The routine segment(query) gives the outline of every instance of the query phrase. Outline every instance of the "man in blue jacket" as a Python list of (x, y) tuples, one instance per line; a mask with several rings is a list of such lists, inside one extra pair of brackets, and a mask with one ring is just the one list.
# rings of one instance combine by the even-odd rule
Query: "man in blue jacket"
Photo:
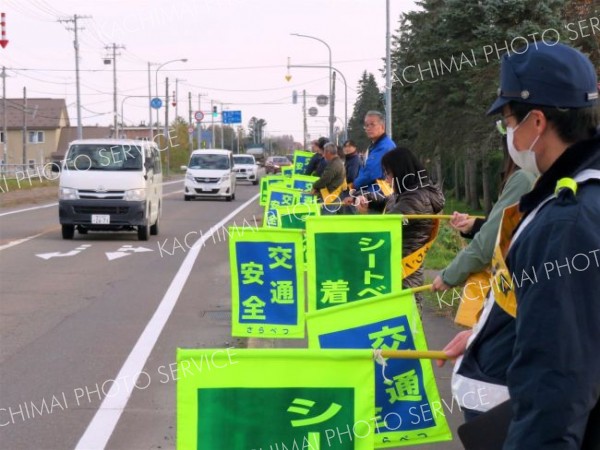
[(365, 116), (364, 123), (365, 132), (372, 143), (368, 149), (369, 153), (364, 166), (360, 170), (357, 178), (354, 180), (352, 188), (356, 190), (356, 195), (361, 195), (370, 192), (378, 192), (376, 181), (379, 179), (385, 179), (381, 165), (381, 160), (384, 154), (395, 148), (394, 142), (389, 138), (385, 132), (385, 118), (381, 112), (375, 111), (368, 111)]
[[(557, 43), (536, 42), (518, 53), (503, 56), (499, 95), (487, 114), (501, 114), (506, 127), (509, 152), (515, 163), (525, 170), (541, 175), (532, 191), (522, 197), (517, 207), (505, 209), (493, 266), (492, 295), (467, 345), (464, 334), (458, 336), (444, 349), (449, 356), (457, 356), (465, 352), (453, 378), (453, 391), (459, 397), (468, 390), (484, 390), (487, 405), (473, 403), (470, 409), (482, 412), (509, 396), (512, 404), (512, 417), (503, 450), (572, 450), (584, 448), (598, 448), (596, 444), (584, 443), (584, 435), (600, 426), (589, 418), (600, 410), (600, 301), (598, 295), (600, 291), (600, 137), (596, 130), (600, 122), (597, 108), (598, 90), (595, 69), (587, 57), (573, 48)], [(501, 385), (505, 382), (508, 389), (505, 394)]]

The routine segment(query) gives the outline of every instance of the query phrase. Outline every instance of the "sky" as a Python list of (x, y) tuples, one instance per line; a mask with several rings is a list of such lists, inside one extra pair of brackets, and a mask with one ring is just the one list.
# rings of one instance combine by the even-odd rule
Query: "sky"
[[(29, 98), (66, 98), (71, 125), (77, 125), (74, 38), (73, 23), (63, 23), (59, 19), (72, 19), (75, 14), (88, 17), (79, 19), (81, 104), (83, 125), (111, 125), (113, 118), (113, 66), (104, 64), (104, 58), (113, 54), (104, 48), (113, 44), (125, 47), (117, 52), (117, 71), (118, 113), (129, 126), (149, 120), (148, 95), (149, 86), (148, 62), (152, 63), (150, 75), (152, 93), (154, 97), (158, 65), (176, 59), (187, 58), (187, 62), (170, 62), (158, 70), (158, 90), (164, 99), (165, 77), (169, 77), (169, 91), (173, 92), (178, 78), (178, 115), (188, 118), (188, 92), (192, 93), (192, 109), (209, 113), (212, 102), (225, 110), (241, 111), (244, 127), (252, 116), (267, 120), (266, 135), (293, 135), (296, 141), (302, 142), (302, 90), (307, 92), (307, 107), (316, 106), (316, 95), (328, 95), (329, 55), (326, 45), (316, 40), (289, 35), (295, 33), (313, 36), (326, 42), (331, 48), (333, 66), (345, 76), (348, 84), (348, 120), (357, 96), (357, 85), (363, 71), (372, 72), (382, 90), (386, 37), (386, 0), (33, 0), (0, 0), (0, 12), (6, 13), (6, 38), (9, 42), (5, 49), (0, 49), (0, 66), (6, 66), (7, 98), (22, 98), (25, 86)], [(321, 107), (317, 116), (308, 118), (309, 140), (328, 134), (328, 107)], [(390, 0), (391, 30), (397, 30), (401, 13), (416, 9), (415, 2), (407, 0)], [(344, 127), (344, 86), (340, 76), (336, 79), (336, 126)], [(286, 82), (288, 56), (291, 64), (324, 66), (324, 68), (290, 68), (291, 80)], [(298, 104), (291, 103), (294, 89), (300, 94)], [(160, 111), (162, 123), (165, 110)]]

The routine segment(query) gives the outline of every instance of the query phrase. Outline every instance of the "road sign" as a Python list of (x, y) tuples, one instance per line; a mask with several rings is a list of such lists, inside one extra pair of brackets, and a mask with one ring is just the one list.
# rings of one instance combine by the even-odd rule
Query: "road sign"
[(189, 126), (191, 127), (188, 127), (188, 133), (194, 133), (195, 129), (193, 126)]
[(154, 99), (153, 97), (150, 103), (150, 104), (153, 109), (160, 109), (162, 106), (162, 101), (160, 98), (156, 97)]
[(197, 122), (201, 122), (202, 121), (204, 117), (204, 113), (201, 111), (197, 111), (194, 113), (194, 117)]
[(224, 124), (228, 124), (241, 123), (241, 111), (222, 111), (222, 121)]
[(318, 106), (326, 106), (328, 103), (328, 97), (325, 95), (320, 95), (316, 97), (316, 102)]
[(308, 109), (308, 113), (309, 115), (314, 117), (315, 116), (318, 114), (318, 109), (316, 107), (312, 107)]

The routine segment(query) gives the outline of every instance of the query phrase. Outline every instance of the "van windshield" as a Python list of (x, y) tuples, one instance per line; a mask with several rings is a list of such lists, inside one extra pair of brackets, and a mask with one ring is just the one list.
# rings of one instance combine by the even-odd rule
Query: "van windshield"
[(66, 166), (67, 170), (77, 170), (81, 171), (90, 170), (121, 171), (142, 171), (143, 163), (142, 149), (138, 146), (126, 145), (128, 144), (120, 145), (81, 144), (79, 145), (72, 145), (69, 150), (66, 161)]
[(226, 170), (230, 168), (229, 157), (228, 155), (212, 154), (196, 154), (191, 157), (189, 165), (189, 169), (198, 169), (221, 170)]

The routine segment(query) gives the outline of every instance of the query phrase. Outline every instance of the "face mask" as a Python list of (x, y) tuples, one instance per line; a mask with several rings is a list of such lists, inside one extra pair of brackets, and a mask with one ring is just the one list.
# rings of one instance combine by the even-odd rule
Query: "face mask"
[(538, 135), (534, 140), (528, 149), (520, 151), (517, 150), (514, 145), (514, 132), (525, 122), (529, 115), (529, 112), (521, 123), (514, 128), (510, 127), (506, 127), (507, 135), (507, 145), (509, 154), (514, 163), (524, 170), (534, 174), (536, 176), (541, 175), (536, 163), (535, 154), (532, 150), (540, 136)]

